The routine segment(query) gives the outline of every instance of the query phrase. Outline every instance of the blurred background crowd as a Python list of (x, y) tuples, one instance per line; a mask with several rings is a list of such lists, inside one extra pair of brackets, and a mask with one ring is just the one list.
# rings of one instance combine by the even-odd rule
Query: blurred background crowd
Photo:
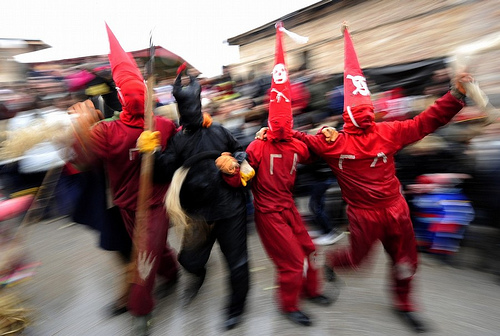
[[(92, 247), (118, 251), (123, 255), (130, 255), (131, 242), (117, 209), (107, 198), (105, 174), (89, 174), (68, 163), (74, 156), (70, 143), (75, 140), (73, 104), (90, 99), (106, 118), (114, 118), (121, 109), (107, 54), (108, 46), (102, 19), (114, 27), (127, 45), (143, 48), (151, 26), (155, 26), (154, 38), (174, 50), (175, 43), (196, 50), (191, 55), (174, 53), (158, 45), (155, 50), (154, 113), (178, 122), (178, 107), (171, 90), (177, 68), (189, 58), (188, 71), (200, 78), (202, 110), (227, 128), (245, 148), (255, 139), (256, 132), (266, 125), (275, 45), (275, 17), (264, 19), (273, 7), (280, 7), (284, 27), (310, 39), (300, 46), (285, 38), (286, 59), (290, 80), (294, 129), (314, 134), (325, 124), (342, 131), (344, 53), (339, 24), (347, 19), (374, 106), (376, 122), (403, 121), (419, 114), (448, 91), (454, 71), (453, 57), (464, 51), (470, 58), (471, 72), (494, 106), (500, 109), (500, 7), (497, 0), (399, 1), (343, 1), (329, 0), (311, 1), (299, 8), (298, 2), (267, 2), (264, 7), (253, 2), (199, 2), (195, 5), (145, 0), (141, 9), (151, 9), (149, 15), (138, 15), (125, 0), (75, 8), (60, 1), (49, 9), (43, 2), (11, 2), (19, 11), (7, 10), (0, 38), (0, 291), (34, 275), (39, 263), (46, 259), (40, 283), (25, 291), (41, 303), (39, 326), (72, 334), (81, 325), (86, 333), (100, 323), (85, 316), (85, 309), (102, 316), (95, 303), (110, 299), (106, 287), (96, 287), (96, 280), (109, 285), (120, 270), (112, 270), (116, 260), (106, 261), (105, 254), (90, 253)], [(495, 311), (497, 297), (491, 289), (500, 284), (500, 120), (495, 120), (467, 97), (467, 106), (448, 124), (422, 140), (401, 150), (396, 157), (396, 173), (409, 206), (419, 251), (435, 267), (427, 268), (424, 301), (444, 323), (443, 334), (467, 334), (468, 330), (485, 332), (498, 321)], [(349, 232), (345, 203), (335, 176), (323, 160), (299, 166), (293, 196), (316, 246), (346, 245)], [(373, 303), (347, 306), (381, 285), (374, 277), (363, 283), (350, 276), (350, 296), (331, 317), (344, 319), (333, 327), (361, 331), (363, 323), (348, 320), (365, 309), (385, 312)], [(271, 322), (274, 316), (259, 302), (274, 287), (264, 281), (254, 294), (258, 316), (247, 334), (290, 334), (287, 328)], [(199, 59), (212, 60), (216, 50), (215, 40), (228, 48), (238, 49), (238, 63), (216, 60), (220, 75), (212, 76), (198, 65)], [(6, 36), (7, 28), (15, 27), (23, 35), (25, 29), (53, 28), (68, 46), (59, 48), (27, 36)], [(30, 224), (42, 222), (59, 224), (30, 240), (29, 257), (20, 233)], [(397, 334), (384, 319), (365, 319), (366, 334), (376, 334), (379, 325), (384, 334)], [(11, 312), (6, 289), (0, 297), (0, 336), (6, 326), (2, 318)], [(246, 189), (249, 237), (255, 238), (251, 190)], [(211, 315), (198, 315), (200, 311), (214, 313), (216, 305), (201, 303), (193, 316), (203, 322), (217, 320)], [(271, 279), (273, 270), (256, 258), (253, 276)], [(142, 70), (149, 56), (149, 48), (130, 52)], [(169, 333), (192, 316), (182, 310), (167, 327)], [(212, 297), (220, 297), (221, 278), (215, 277)], [(23, 329), (28, 322), (15, 316), (12, 323)], [(201, 326), (193, 322), (194, 334), (206, 334)], [(84, 239), (88, 229), (100, 243)], [(485, 278), (495, 279), (496, 284), (475, 284)], [(459, 272), (457, 268), (474, 269), (480, 272)], [(458, 331), (444, 329), (454, 323)], [(81, 258), (83, 268), (73, 268)], [(76, 296), (85, 298), (79, 307)], [(343, 329), (327, 329), (334, 334)], [(95, 48), (104, 41), (105, 49)], [(175, 15), (188, 9), (188, 15)], [(121, 334), (106, 332), (92, 334)]]
[[(310, 37), (308, 44), (298, 47), (287, 41), (287, 63), (291, 85), (291, 98), (295, 129), (314, 133), (325, 124), (343, 130), (343, 45), (337, 25), (348, 16), (374, 106), (376, 122), (404, 120), (415, 116), (448, 91), (453, 70), (450, 58), (458, 48), (465, 46), (475, 57), (471, 71), (481, 83), (493, 106), (500, 106), (498, 21), (495, 1), (415, 1), (402, 6), (396, 1), (330, 1), (324, 0), (286, 15), (283, 19), (285, 26)], [(8, 253), (16, 253), (16, 247), (9, 248), (9, 243), (21, 224), (66, 216), (73, 222), (87, 224), (97, 229), (109, 214), (96, 211), (93, 204), (107, 205), (105, 197), (96, 199), (88, 187), (105, 188), (105, 183), (80, 172), (68, 163), (72, 156), (69, 143), (74, 139), (71, 106), (88, 98), (109, 119), (121, 110), (107, 55), (42, 62), (16, 62), (17, 57), (26, 52), (49, 47), (41, 41), (23, 40), (24, 49), (0, 38), (0, 269), (14, 258)], [(473, 268), (500, 277), (500, 124), (468, 100), (468, 105), (446, 126), (417, 143), (403, 149), (396, 157), (396, 172), (410, 208), (419, 250), (447, 264)], [(201, 99), (202, 109), (229, 130), (245, 148), (254, 139), (255, 133), (267, 123), (275, 28), (273, 22), (227, 39), (226, 44), (239, 47), (240, 62), (222, 66), (221, 76), (207, 77), (190, 64), (190, 71), (199, 77), (202, 87)], [(336, 178), (324, 161), (299, 167), (294, 191), (298, 207), (316, 245), (331, 245), (349, 230), (344, 203)], [(178, 122), (177, 104), (172, 94), (172, 85), (176, 70), (185, 59), (157, 45), (155, 66), (154, 113)], [(148, 58), (148, 48), (131, 52), (141, 70)], [(252, 194), (247, 190), (249, 228), (252, 233)], [(78, 219), (83, 212), (94, 218), (84, 223)], [(5, 286), (13, 277), (0, 277), (0, 286)], [(166, 29), (157, 35), (171, 33)]]
[[(498, 275), (499, 269), (496, 260), (499, 254), (500, 206), (500, 123), (496, 122), (485, 126), (486, 115), (472, 103), (456, 116), (453, 122), (420, 142), (404, 149), (397, 157), (397, 173), (403, 185), (403, 191), (411, 207), (415, 230), (421, 251), (435, 254), (447, 262), (457, 262), (455, 256), (461, 246), (474, 248), (478, 256), (469, 265)], [(71, 215), (79, 186), (69, 183), (71, 174), (76, 174), (65, 165), (71, 155), (67, 148), (71, 118), (67, 111), (76, 102), (90, 98), (107, 119), (121, 109), (108, 62), (104, 59), (63, 68), (59, 67), (28, 70), (25, 81), (3, 84), (0, 90), (1, 145), (0, 150), (0, 186), (3, 199), (9, 199), (13, 195), (33, 192), (44, 183), (48, 171), (56, 167), (60, 176), (53, 181), (54, 203), (48, 216)], [(202, 109), (232, 132), (245, 148), (253, 140), (257, 131), (267, 124), (267, 97), (271, 81), (271, 69), (265, 69), (242, 76), (232, 74), (230, 66), (224, 66), (222, 75), (211, 78), (200, 77), (202, 85)], [(415, 116), (448, 90), (451, 70), (444, 66), (427, 68), (413, 68), (421, 74), (418, 81), (412, 81), (402, 75), (398, 77), (392, 74), (390, 85), (380, 79), (380, 75), (367, 69), (368, 84), (375, 107), (376, 121), (403, 120)], [(346, 229), (345, 209), (335, 177), (324, 162), (318, 161), (311, 165), (300, 166), (295, 190), (297, 201), (316, 243), (320, 245), (332, 244), (334, 237)], [(342, 131), (343, 90), (341, 74), (330, 74), (301, 67), (290, 71), (292, 105), (295, 129), (315, 133), (322, 125), (331, 125)], [(176, 103), (171, 93), (173, 79), (163, 78), (156, 83), (154, 112), (178, 122)], [(251, 217), (251, 195), (249, 195), (249, 212)], [(37, 140), (29, 140), (36, 133)], [(46, 133), (45, 141), (39, 139)]]

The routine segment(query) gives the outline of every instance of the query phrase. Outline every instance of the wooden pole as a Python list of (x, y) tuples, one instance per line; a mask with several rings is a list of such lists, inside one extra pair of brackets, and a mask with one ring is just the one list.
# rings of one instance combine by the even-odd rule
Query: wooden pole
[[(142, 157), (140, 173), (138, 197), (136, 215), (136, 221), (134, 230), (132, 260), (134, 261), (135, 269), (134, 283), (142, 285), (149, 274), (144, 277), (140, 267), (144, 267), (142, 260), (148, 263), (152, 262), (152, 256), (146, 255), (148, 238), (147, 225), (152, 187), (152, 176), (154, 164), (154, 153), (150, 152), (142, 153)], [(155, 76), (153, 72), (154, 46), (150, 42), (150, 59), (147, 65), (147, 98), (145, 103), (144, 120), (144, 131), (154, 131), (153, 106), (153, 92), (155, 81)]]

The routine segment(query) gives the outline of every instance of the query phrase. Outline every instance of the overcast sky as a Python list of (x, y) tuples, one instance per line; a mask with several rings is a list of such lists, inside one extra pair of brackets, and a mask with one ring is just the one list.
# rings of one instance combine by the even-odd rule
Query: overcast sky
[[(152, 31), (154, 43), (172, 51), (185, 59), (199, 69), (207, 76), (219, 75), (222, 65), (238, 61), (234, 48), (224, 47), (223, 41), (277, 19), (287, 14), (317, 2), (318, 0), (213, 0), (98, 0), (8, 0), (2, 2), (2, 10), (0, 14), (0, 38), (39, 39), (52, 46), (53, 50), (44, 52), (39, 57), (67, 58), (98, 54), (108, 54), (109, 48), (104, 22), (107, 22), (126, 51), (142, 49), (148, 46), (150, 30)], [(16, 59), (27, 61), (26, 57), (19, 57)]]

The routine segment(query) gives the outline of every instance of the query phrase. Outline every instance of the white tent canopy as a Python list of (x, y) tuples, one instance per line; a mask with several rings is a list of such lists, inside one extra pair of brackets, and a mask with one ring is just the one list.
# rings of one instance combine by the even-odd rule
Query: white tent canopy
[(88, 50), (84, 51), (79, 51), (71, 49), (54, 47), (45, 49), (21, 54), (14, 56), (15, 60), (20, 63), (41, 63), (69, 59), (92, 56), (101, 55), (105, 55), (109, 52), (109, 48), (107, 49), (97, 49), (92, 51)]
[[(224, 60), (226, 64), (234, 63), (238, 61), (239, 57), (238, 48), (233, 46), (228, 46), (221, 43), (220, 46), (213, 46), (211, 53), (202, 53), (198, 52), (185, 56), (186, 52), (182, 53), (176, 53), (202, 72), (203, 76), (210, 77), (219, 75), (221, 72), (219, 65), (221, 58), (225, 58)], [(80, 50), (72, 48), (68, 48), (54, 47), (32, 52), (17, 55), (13, 57), (17, 62), (24, 63), (42, 63), (68, 59), (104, 55), (109, 54), (109, 45), (104, 46), (96, 47), (85, 50)], [(149, 46), (143, 45), (138, 48), (126, 51), (130, 52), (147, 48)], [(207, 58), (218, 59), (218, 62), (206, 62)]]

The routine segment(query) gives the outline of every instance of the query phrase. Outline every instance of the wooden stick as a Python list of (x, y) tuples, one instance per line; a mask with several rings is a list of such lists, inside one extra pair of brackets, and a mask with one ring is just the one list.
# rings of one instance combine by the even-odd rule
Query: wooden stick
[[(151, 152), (142, 153), (138, 197), (136, 215), (136, 221), (134, 229), (132, 259), (135, 264), (134, 270), (135, 275), (133, 280), (135, 284), (143, 285), (146, 279), (141, 277), (138, 265), (140, 254), (146, 252), (148, 240), (147, 225), (152, 187), (152, 175), (154, 164), (154, 154)], [(155, 78), (153, 71), (150, 71), (147, 79), (147, 98), (145, 103), (144, 120), (144, 130), (154, 131), (153, 106), (153, 93)]]

